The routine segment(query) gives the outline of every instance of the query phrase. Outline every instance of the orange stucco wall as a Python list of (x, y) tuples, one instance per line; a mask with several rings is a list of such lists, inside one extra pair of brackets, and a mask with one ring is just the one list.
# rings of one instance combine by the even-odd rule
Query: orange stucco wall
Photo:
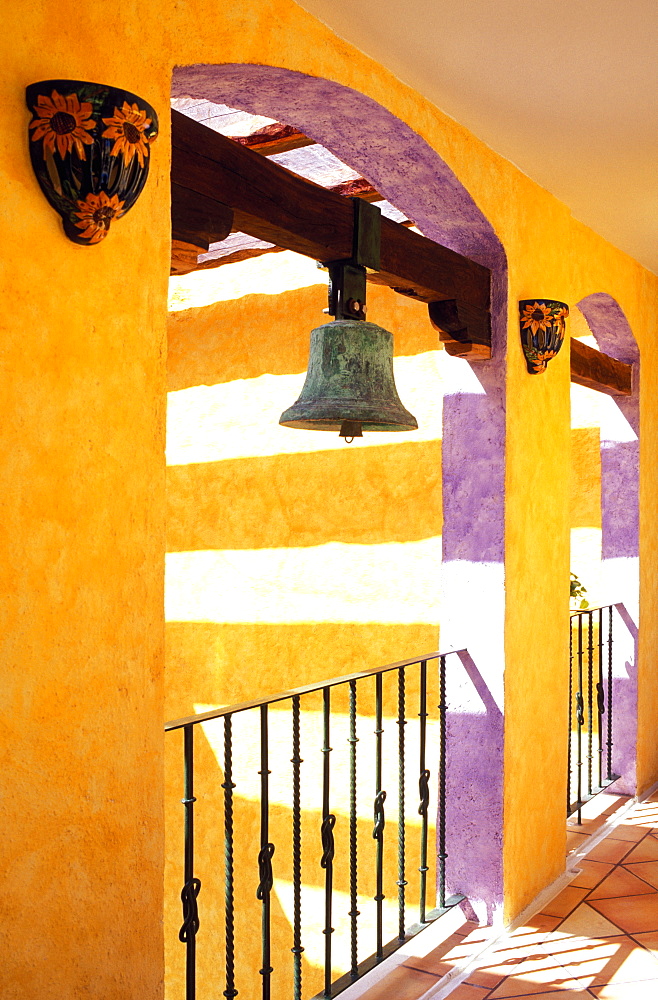
[[(555, 593), (555, 613), (567, 616), (568, 490), (563, 472), (569, 439), (567, 350), (541, 379), (526, 376), (516, 334), (515, 300), (543, 293), (571, 302), (603, 289), (619, 300), (643, 353), (643, 398), (654, 401), (657, 279), (571, 218), (563, 206), (383, 68), (348, 46), (289, 0), (232, 0), (220, 8), (206, 0), (186, 4), (88, 0), (80, 4), (16, 4), (2, 42), (3, 205), (0, 214), (2, 314), (2, 603), (0, 634), (3, 679), (2, 752), (2, 997), (46, 999), (64, 996), (156, 998), (162, 991), (162, 757), (164, 496), (163, 487), (164, 346), (169, 245), (169, 156), (167, 107), (173, 66), (196, 62), (262, 62), (332, 78), (367, 94), (422, 134), (449, 164), (497, 230), (510, 262), (507, 476), (506, 791), (505, 850), (508, 915), (514, 915), (563, 864), (562, 794), (564, 748), (554, 740), (554, 717), (565, 717), (566, 630), (545, 612), (542, 594)], [(34, 81), (56, 77), (100, 80), (142, 94), (160, 112), (162, 133), (152, 148), (152, 175), (138, 204), (101, 245), (84, 249), (68, 242), (32, 176), (27, 149), (24, 87)], [(647, 786), (658, 774), (658, 750), (653, 739), (658, 711), (658, 688), (650, 655), (658, 640), (654, 465), (658, 423), (651, 403), (642, 414), (642, 617), (640, 692), (640, 782)], [(384, 637), (376, 658), (388, 655)], [(527, 754), (529, 742), (544, 752)]]

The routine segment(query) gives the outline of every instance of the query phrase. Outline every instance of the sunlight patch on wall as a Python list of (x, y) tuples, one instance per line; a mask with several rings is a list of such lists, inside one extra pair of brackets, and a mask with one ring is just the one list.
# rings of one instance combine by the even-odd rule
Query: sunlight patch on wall
[(318, 268), (314, 260), (287, 250), (213, 268), (195, 271), (183, 276), (172, 276), (169, 280), (169, 312), (202, 307), (221, 301), (227, 301), (255, 293), (276, 295), (283, 292), (316, 285), (327, 285), (327, 273)]
[(286, 375), (269, 375), (210, 386), (198, 386), (169, 393), (167, 419), (167, 465), (180, 465), (240, 458), (364, 447), (441, 439), (442, 433), (442, 398), (444, 387), (445, 352), (436, 350), (409, 357), (397, 357), (394, 362), (396, 384), (402, 402), (417, 418), (420, 430), (407, 433), (368, 433), (347, 446), (337, 433), (299, 430), (281, 427), (278, 422), (281, 413), (295, 402), (304, 383), (305, 373)]
[(613, 397), (571, 382), (571, 428), (600, 427), (602, 445), (637, 441), (637, 436)]
[[(233, 762), (233, 779), (236, 798), (259, 802), (261, 794), (260, 761), (260, 713), (253, 710), (232, 715), (234, 745), (241, 748)], [(274, 705), (268, 714), (269, 756), (269, 804), (289, 809), (293, 799), (291, 757), (292, 710)], [(303, 811), (316, 812), (321, 808), (318, 790), (322, 788), (324, 759), (322, 750), (323, 712), (305, 709), (302, 702), (300, 729), (302, 753), (301, 807)], [(349, 817), (350, 759), (350, 723), (348, 714), (331, 711), (331, 761), (330, 800), (332, 813)], [(364, 820), (372, 821), (376, 755), (375, 718), (358, 715), (357, 817)], [(405, 809), (407, 825), (422, 826), (418, 810), (418, 764), (420, 748), (420, 726), (409, 714), (410, 721), (405, 727), (405, 756), (408, 763), (408, 778), (405, 789)], [(383, 718), (383, 774), (398, 776), (398, 729), (396, 717)], [(224, 728), (221, 719), (200, 724), (223, 776)], [(440, 758), (438, 721), (428, 719), (426, 757), (429, 762)], [(386, 800), (386, 819), (396, 823), (399, 815), (397, 788), (393, 783)], [(436, 810), (436, 781), (432, 781), (429, 815), (434, 817)], [(194, 709), (197, 714), (215, 710), (224, 706), (195, 703)], [(363, 693), (364, 680), (359, 686), (361, 698)]]
[(586, 598), (592, 608), (608, 601), (605, 590), (602, 572), (602, 532), (600, 528), (586, 527), (571, 528), (571, 571), (575, 573), (587, 591)]
[[(604, 594), (603, 603), (613, 603), (621, 600), (634, 621), (637, 625), (639, 618), (639, 561), (637, 557), (631, 556), (627, 557), (617, 557), (605, 559), (602, 564), (602, 573)], [(617, 648), (617, 657), (621, 655), (619, 647)], [(625, 653), (626, 657), (631, 657), (631, 653)]]
[(363, 545), (333, 542), (306, 548), (177, 552), (166, 555), (165, 614), (167, 621), (205, 621), (223, 623), (380, 622), (390, 624), (434, 624), (439, 622), (439, 577), (441, 562), (442, 538), (438, 536), (420, 541)]

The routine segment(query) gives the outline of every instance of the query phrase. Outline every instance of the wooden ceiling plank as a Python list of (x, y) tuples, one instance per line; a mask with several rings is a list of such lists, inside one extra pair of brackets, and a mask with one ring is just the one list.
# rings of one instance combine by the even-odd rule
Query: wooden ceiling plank
[(613, 396), (618, 395), (630, 396), (632, 392), (632, 366), (599, 351), (574, 338), (570, 340), (571, 358), (571, 381), (575, 383)]
[(244, 248), (215, 259), (208, 259), (197, 264), (195, 270), (212, 269), (228, 264), (235, 263), (261, 256), (265, 254), (282, 252), (282, 248), (276, 247), (255, 247), (251, 248)]
[(275, 123), (246, 136), (234, 136), (228, 137), (234, 142), (266, 156), (270, 156), (317, 144), (316, 142), (292, 126)]

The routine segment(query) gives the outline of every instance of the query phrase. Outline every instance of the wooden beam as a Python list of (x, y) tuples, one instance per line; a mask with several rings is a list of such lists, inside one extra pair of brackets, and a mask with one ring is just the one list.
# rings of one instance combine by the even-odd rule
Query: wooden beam
[(444, 345), (446, 352), (453, 356), (466, 358), (470, 360), (486, 360), (492, 357), (490, 331), (489, 324), (483, 325), (481, 315), (475, 313), (466, 305), (461, 306), (454, 300), (442, 300), (429, 303), (428, 307), (430, 322), (439, 334), (439, 339)]
[(171, 250), (170, 275), (182, 275), (190, 273), (198, 269), (198, 257), (200, 252), (203, 252), (198, 245), (193, 244), (180, 240), (172, 239)]
[(269, 156), (316, 144), (314, 140), (308, 137), (292, 126), (277, 123), (273, 123), (250, 135), (244, 136), (230, 137), (232, 141), (244, 146), (265, 156)]
[(632, 395), (632, 366), (611, 357), (591, 347), (576, 339), (571, 339), (570, 343), (571, 355), (571, 381), (583, 386), (611, 395)]
[[(234, 227), (260, 239), (324, 262), (349, 259), (352, 253), (353, 211), (351, 201), (293, 174), (267, 159), (173, 110), (172, 115), (172, 180), (174, 184), (224, 204), (234, 211)], [(381, 271), (370, 275), (370, 279), (425, 302), (447, 299), (457, 300), (460, 309), (469, 307), (472, 322), (476, 318), (480, 329), (489, 325), (490, 272), (486, 268), (383, 217)]]
[(198, 252), (206, 252), (210, 244), (220, 242), (228, 236), (233, 226), (233, 214), (231, 210), (214, 199), (210, 199), (172, 182), (171, 216), (172, 226), (172, 240), (200, 247)]

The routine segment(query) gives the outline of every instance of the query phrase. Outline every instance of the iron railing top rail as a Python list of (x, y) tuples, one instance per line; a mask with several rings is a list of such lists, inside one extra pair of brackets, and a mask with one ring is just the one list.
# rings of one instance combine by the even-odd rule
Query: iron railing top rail
[(167, 722), (164, 727), (165, 731), (171, 731), (192, 725), (236, 714), (247, 710), (272, 704), (299, 696), (327, 689), (338, 685), (391, 671), (444, 656), (466, 652), (466, 648), (432, 652), (364, 671), (350, 674), (303, 686), (260, 698)]
[(570, 617), (581, 615), (585, 615), (590, 613), (617, 607), (620, 602), (613, 602), (615, 601), (599, 606), (595, 606), (579, 609), (570, 609), (569, 613)]

